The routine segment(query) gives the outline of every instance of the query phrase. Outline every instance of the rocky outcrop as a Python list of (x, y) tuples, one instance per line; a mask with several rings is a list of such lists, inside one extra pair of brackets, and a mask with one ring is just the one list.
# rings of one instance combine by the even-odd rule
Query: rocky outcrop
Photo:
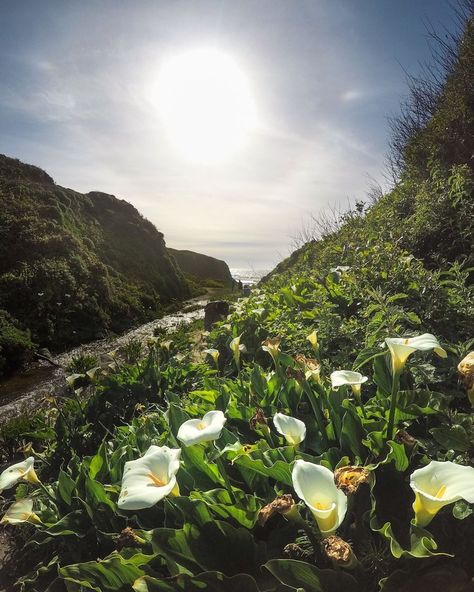
[(226, 262), (207, 255), (202, 254), (187, 250), (178, 250), (170, 248), (168, 250), (174, 257), (179, 267), (183, 272), (201, 280), (214, 280), (222, 282), (227, 285), (232, 284), (232, 276)]

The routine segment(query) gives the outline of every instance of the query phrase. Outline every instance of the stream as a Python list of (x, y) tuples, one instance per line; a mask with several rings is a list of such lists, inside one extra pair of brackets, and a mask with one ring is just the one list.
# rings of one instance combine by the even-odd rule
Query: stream
[[(153, 337), (156, 328), (164, 329), (168, 332), (172, 332), (182, 323), (188, 323), (204, 317), (204, 307), (210, 299), (202, 296), (184, 302), (181, 311), (170, 314), (139, 326), (119, 336), (113, 336), (87, 343), (65, 352), (52, 356), (51, 359), (61, 367), (54, 366), (45, 361), (36, 362), (23, 372), (19, 372), (0, 382), (0, 425), (17, 416), (30, 413), (41, 406), (42, 399), (46, 396), (62, 393), (66, 386), (65, 379), (66, 373), (64, 369), (71, 361), (75, 357), (81, 354), (88, 354), (96, 356), (102, 365), (109, 363), (110, 359), (107, 354), (125, 345), (129, 340), (134, 338), (144, 341), (148, 338)], [(189, 307), (191, 311), (186, 312)]]

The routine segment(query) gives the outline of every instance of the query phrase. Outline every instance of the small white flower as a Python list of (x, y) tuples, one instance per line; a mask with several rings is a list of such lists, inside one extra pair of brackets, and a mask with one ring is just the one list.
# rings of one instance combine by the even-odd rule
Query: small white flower
[(410, 485), (416, 496), (413, 505), (416, 524), (423, 526), (428, 525), (441, 508), (462, 499), (470, 503), (474, 503), (474, 468), (467, 466), (458, 465), (450, 461), (431, 461), (428, 465), (413, 472), (410, 479)]
[(301, 460), (297, 460), (294, 465), (292, 473), (293, 486), (297, 494), (305, 503), (313, 514), (323, 537), (327, 537), (334, 533), (344, 519), (347, 509), (347, 496), (335, 485), (333, 472), (323, 466)]
[(178, 431), (177, 438), (186, 446), (212, 441), (218, 439), (226, 421), (226, 418), (223, 412), (219, 410), (215, 410), (206, 413), (202, 419), (191, 419), (184, 422), (180, 427)]
[(307, 340), (309, 341), (312, 347), (315, 351), (318, 349), (318, 342), (317, 333), (318, 332), (314, 331), (307, 336)]
[(246, 349), (245, 345), (240, 343), (241, 335), (237, 337), (236, 337), (231, 341), (229, 346), (232, 352), (235, 361), (237, 365), (238, 366), (239, 366), (241, 353), (245, 353)]
[(425, 351), (434, 350), (440, 357), (447, 358), (447, 353), (440, 345), (435, 336), (426, 332), (425, 334), (410, 338), (387, 338), (385, 341), (390, 351), (392, 359), (392, 366), (394, 373), (399, 372), (403, 369), (408, 358), (414, 351)]
[(181, 449), (171, 449), (165, 446), (161, 447), (151, 445), (142, 458), (126, 462), (123, 473), (121, 490), (118, 502), (118, 507), (124, 510), (137, 510), (151, 507), (170, 494), (179, 495), (179, 490), (176, 479), (176, 474), (179, 468)]
[(361, 386), (364, 383), (368, 380), (368, 376), (363, 376), (361, 373), (352, 371), (342, 370), (332, 372), (330, 376), (332, 387), (336, 391), (340, 386), (347, 385), (351, 386), (354, 393), (356, 394), (360, 394)]
[(21, 500), (14, 502), (8, 509), (0, 521), (3, 524), (17, 524), (27, 522), (36, 523), (40, 523), (41, 521), (37, 515), (33, 511), (33, 499), (21, 499)]
[(220, 355), (219, 350), (211, 348), (209, 349), (205, 349), (204, 348), (203, 353), (210, 355), (212, 358), (216, 367), (218, 366), (218, 362), (219, 356)]
[(0, 475), (0, 494), (4, 490), (14, 487), (21, 480), (33, 483), (38, 483), (39, 481), (34, 468), (34, 457), (28, 457), (26, 460), (15, 464), (4, 470)]
[(280, 413), (276, 413), (273, 418), (273, 422), (278, 432), (283, 436), (284, 436), (288, 444), (292, 446), (298, 446), (304, 439), (306, 435), (306, 427), (303, 421)]

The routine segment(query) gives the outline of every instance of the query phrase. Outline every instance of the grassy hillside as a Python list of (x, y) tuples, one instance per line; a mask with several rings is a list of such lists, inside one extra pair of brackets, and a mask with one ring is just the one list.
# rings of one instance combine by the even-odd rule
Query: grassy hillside
[(10, 327), (28, 331), (33, 342), (57, 350), (104, 335), (108, 331), (120, 331), (133, 324), (154, 317), (172, 300), (185, 297), (188, 291), (184, 278), (167, 252), (163, 235), (130, 204), (113, 196), (97, 192), (83, 194), (58, 186), (43, 170), (1, 155), (0, 160), (0, 310), (8, 311)]
[(214, 280), (229, 285), (232, 281), (232, 277), (228, 266), (226, 262), (203, 254), (187, 250), (180, 250), (169, 248), (168, 250), (173, 256), (181, 270), (185, 273), (199, 280)]

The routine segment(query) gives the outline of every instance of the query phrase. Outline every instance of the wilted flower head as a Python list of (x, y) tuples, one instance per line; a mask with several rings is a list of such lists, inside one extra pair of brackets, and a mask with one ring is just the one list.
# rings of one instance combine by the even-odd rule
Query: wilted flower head
[(306, 435), (306, 427), (303, 421), (280, 413), (276, 413), (273, 420), (275, 427), (280, 434), (284, 436), (288, 444), (292, 446), (298, 446), (304, 439)]
[(410, 485), (416, 496), (413, 505), (416, 524), (423, 526), (428, 525), (441, 508), (462, 499), (470, 503), (474, 503), (474, 467), (458, 465), (450, 461), (431, 461), (428, 465), (413, 472), (410, 479)]
[(306, 380), (313, 380), (318, 383), (320, 379), (320, 365), (319, 361), (313, 358), (308, 358), (302, 354), (297, 354), (295, 357), (295, 361), (299, 364), (305, 373)]
[(212, 441), (218, 439), (226, 421), (226, 418), (223, 412), (219, 410), (206, 412), (202, 419), (191, 419), (184, 422), (180, 427), (178, 431), (177, 438), (186, 446)]
[(344, 466), (335, 470), (334, 475), (334, 481), (337, 488), (342, 490), (347, 495), (355, 493), (361, 484), (369, 482), (370, 473), (366, 468), (359, 466)]
[(278, 337), (268, 338), (262, 342), (262, 349), (270, 354), (274, 360), (275, 360), (278, 355), (279, 351), (280, 351), (281, 337), (277, 336)]
[(0, 494), (4, 490), (14, 487), (19, 481), (27, 481), (33, 483), (38, 483), (39, 480), (34, 469), (34, 457), (28, 457), (26, 460), (12, 465), (3, 471), (0, 475)]
[(259, 427), (268, 427), (268, 421), (264, 414), (263, 410), (260, 408), (258, 408), (250, 420), (249, 423), (250, 428), (253, 430), (257, 429)]
[(458, 365), (457, 369), (462, 379), (468, 395), (470, 402), (474, 408), (474, 350), (465, 356), (465, 357)]
[(327, 556), (335, 566), (346, 569), (352, 569), (359, 563), (354, 553), (350, 544), (339, 537), (334, 535), (332, 535), (324, 539), (323, 544), (323, 548)]
[(179, 496), (179, 490), (176, 479), (176, 474), (179, 468), (181, 449), (171, 449), (165, 446), (161, 447), (151, 445), (142, 458), (126, 462), (125, 464), (120, 495), (118, 501), (118, 507), (124, 510), (137, 510), (151, 507), (171, 493)]
[(258, 524), (263, 527), (271, 517), (276, 514), (280, 514), (285, 515), (292, 511), (295, 506), (295, 503), (291, 494), (286, 494), (279, 496), (261, 509), (258, 515)]
[(433, 350), (441, 357), (447, 357), (446, 351), (442, 348), (434, 335), (426, 333), (415, 337), (407, 338), (387, 338), (385, 341), (390, 351), (392, 359), (392, 367), (394, 374), (402, 371), (409, 356), (416, 351), (426, 351)]

